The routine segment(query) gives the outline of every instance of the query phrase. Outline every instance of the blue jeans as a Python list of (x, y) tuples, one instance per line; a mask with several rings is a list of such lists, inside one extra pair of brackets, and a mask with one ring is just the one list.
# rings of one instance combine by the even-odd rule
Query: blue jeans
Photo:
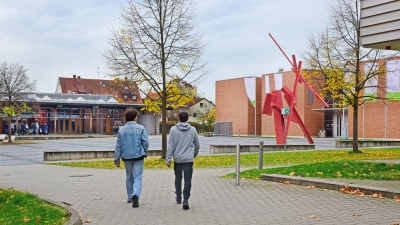
[(183, 174), (184, 182), (184, 186), (183, 193), (184, 201), (189, 199), (190, 195), (193, 170), (193, 162), (185, 163), (176, 163), (175, 161), (174, 165), (175, 179), (175, 187), (176, 191), (175, 192), (178, 199), (181, 199), (182, 191), (182, 172)]
[(126, 181), (127, 199), (131, 199), (133, 195), (137, 195), (139, 198), (141, 193), (142, 185), (142, 179), (144, 163), (144, 159), (136, 161), (124, 161), (126, 172)]

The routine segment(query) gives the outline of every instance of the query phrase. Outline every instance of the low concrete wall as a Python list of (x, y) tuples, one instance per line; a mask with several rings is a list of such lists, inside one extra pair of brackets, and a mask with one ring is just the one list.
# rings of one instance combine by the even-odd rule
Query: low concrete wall
[[(44, 161), (59, 161), (70, 160), (91, 159), (110, 158), (114, 158), (115, 151), (54, 151), (50, 152), (45, 150), (44, 155)], [(162, 151), (160, 150), (149, 150), (148, 152), (148, 156), (161, 156)]]
[[(210, 154), (236, 153), (236, 145), (210, 145)], [(315, 149), (315, 145), (286, 145), (286, 150), (306, 150)], [(240, 145), (240, 152), (258, 152), (259, 150), (259, 145)], [(285, 147), (283, 146), (285, 145), (264, 145), (263, 147), (263, 151), (283, 151)]]
[[(364, 140), (360, 140), (358, 141), (360, 149), (361, 148), (371, 147), (388, 146), (400, 146), (400, 141), (393, 141), (375, 140), (370, 140), (372, 141)], [(350, 140), (337, 140), (335, 144), (336, 146), (336, 148), (352, 148), (353, 146), (353, 142)]]
[[(75, 139), (94, 138), (99, 138), (89, 135), (83, 135), (77, 136), (69, 135), (71, 136), (66, 135), (62, 136), (54, 135), (21, 135), (23, 136), (18, 136), (17, 135), (16, 140), (49, 140), (68, 139)], [(109, 136), (103, 136), (106, 137), (111, 137), (111, 135)], [(117, 136), (112, 136), (115, 137)]]

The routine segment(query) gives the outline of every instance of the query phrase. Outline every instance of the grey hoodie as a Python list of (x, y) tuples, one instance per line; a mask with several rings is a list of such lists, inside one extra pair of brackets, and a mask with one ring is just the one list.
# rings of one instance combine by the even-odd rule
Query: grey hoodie
[(195, 157), (197, 156), (199, 151), (200, 145), (197, 132), (195, 128), (188, 123), (182, 123), (180, 122), (171, 128), (169, 135), (168, 144), (168, 149), (166, 157), (167, 163), (171, 163), (172, 157), (173, 157), (175, 162), (180, 163), (193, 162)]

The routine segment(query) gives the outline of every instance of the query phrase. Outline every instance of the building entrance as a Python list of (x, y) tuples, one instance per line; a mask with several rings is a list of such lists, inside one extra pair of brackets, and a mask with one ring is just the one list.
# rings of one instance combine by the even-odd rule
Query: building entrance
[(59, 118), (58, 121), (58, 134), (63, 135), (78, 134), (82, 134), (82, 119), (75, 119), (63, 118)]

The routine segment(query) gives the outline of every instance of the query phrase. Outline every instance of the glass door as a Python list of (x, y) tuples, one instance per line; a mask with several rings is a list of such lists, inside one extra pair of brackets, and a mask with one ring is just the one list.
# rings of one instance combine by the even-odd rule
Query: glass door
[(69, 125), (70, 120), (68, 119), (64, 119), (60, 118), (59, 120), (58, 118), (58, 132), (59, 134), (66, 135), (70, 134), (70, 123)]

